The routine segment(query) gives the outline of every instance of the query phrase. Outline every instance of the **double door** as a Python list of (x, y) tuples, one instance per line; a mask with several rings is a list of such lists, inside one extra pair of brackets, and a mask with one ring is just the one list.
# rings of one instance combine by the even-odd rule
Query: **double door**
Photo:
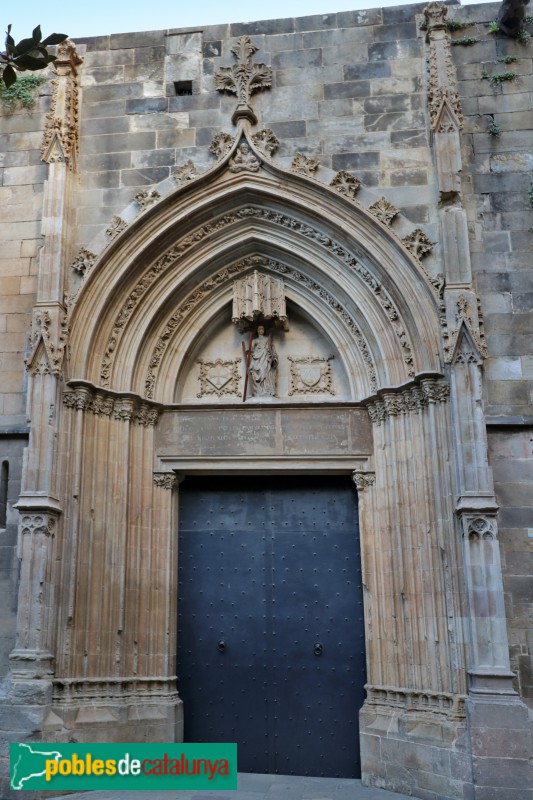
[(188, 478), (180, 485), (179, 536), (178, 659), (179, 692), (184, 703), (185, 742), (238, 742), (238, 771), (247, 772), (355, 777), (360, 775), (358, 728), (358, 712), (364, 700), (365, 664), (361, 575), (355, 489), (347, 477), (233, 477)]

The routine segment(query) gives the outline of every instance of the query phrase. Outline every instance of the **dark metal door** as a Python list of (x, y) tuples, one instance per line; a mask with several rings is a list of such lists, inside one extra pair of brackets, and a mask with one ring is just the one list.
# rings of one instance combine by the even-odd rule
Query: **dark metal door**
[(236, 477), (188, 478), (180, 485), (178, 667), (179, 688), (184, 704), (186, 741), (237, 741), (239, 771), (289, 774), (358, 777), (360, 773), (358, 729), (358, 712), (364, 700), (365, 662), (361, 574), (355, 490), (347, 477)]

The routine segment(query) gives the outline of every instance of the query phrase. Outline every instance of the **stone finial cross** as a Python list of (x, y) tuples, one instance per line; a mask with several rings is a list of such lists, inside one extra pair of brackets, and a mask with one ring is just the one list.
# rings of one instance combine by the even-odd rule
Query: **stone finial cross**
[(238, 103), (231, 119), (234, 125), (241, 119), (247, 119), (253, 124), (257, 124), (257, 118), (250, 104), (250, 98), (253, 93), (263, 89), (270, 88), (272, 83), (272, 72), (271, 67), (264, 64), (254, 63), (252, 59), (258, 49), (248, 36), (241, 36), (230, 50), (238, 62), (231, 67), (222, 67), (215, 75), (215, 86), (218, 91), (224, 91), (237, 95)]

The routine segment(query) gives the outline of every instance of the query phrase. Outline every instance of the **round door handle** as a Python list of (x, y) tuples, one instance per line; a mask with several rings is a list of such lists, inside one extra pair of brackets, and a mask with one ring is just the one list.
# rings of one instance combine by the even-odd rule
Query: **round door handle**
[(224, 653), (225, 652), (227, 648), (226, 644), (222, 639), (218, 644), (218, 650), (220, 653)]
[(323, 644), (321, 643), (315, 643), (313, 650), (315, 656), (321, 656), (323, 653)]

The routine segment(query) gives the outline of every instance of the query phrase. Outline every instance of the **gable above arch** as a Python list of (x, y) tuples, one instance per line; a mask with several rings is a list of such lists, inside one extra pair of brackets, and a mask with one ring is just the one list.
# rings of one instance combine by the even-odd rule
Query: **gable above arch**
[(267, 271), (284, 276), (292, 304), (304, 318), (319, 320), (323, 335), (345, 354), (344, 366), (352, 400), (361, 400), (383, 387), (400, 385), (420, 374), (439, 372), (441, 361), (439, 339), (439, 289), (426, 273), (408, 236), (404, 244), (385, 222), (356, 202), (352, 185), (338, 179), (330, 188), (311, 178), (300, 165), (297, 171), (282, 168), (270, 158), (268, 136), (249, 135), (249, 126), (242, 122), (234, 139), (225, 135), (219, 139), (220, 161), (212, 170), (191, 180), (145, 208), (141, 216), (108, 233), (111, 240), (90, 269), (70, 311), (71, 347), (69, 375), (117, 391), (130, 391), (161, 402), (174, 402), (176, 377), (183, 362), (197, 346), (196, 337), (217, 319), (231, 295), (233, 280), (260, 263)]

